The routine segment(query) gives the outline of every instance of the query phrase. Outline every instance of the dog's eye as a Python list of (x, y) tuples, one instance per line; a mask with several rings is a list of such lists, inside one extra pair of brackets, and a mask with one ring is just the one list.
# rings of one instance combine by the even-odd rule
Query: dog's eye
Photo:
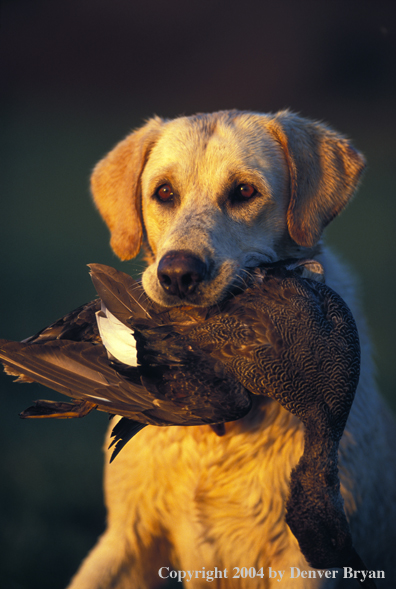
[(156, 190), (155, 194), (158, 199), (163, 202), (166, 202), (171, 200), (174, 194), (172, 188), (169, 184), (163, 184)]
[(257, 194), (257, 191), (252, 185), (248, 184), (242, 184), (237, 187), (237, 193), (239, 197), (243, 200), (248, 200)]

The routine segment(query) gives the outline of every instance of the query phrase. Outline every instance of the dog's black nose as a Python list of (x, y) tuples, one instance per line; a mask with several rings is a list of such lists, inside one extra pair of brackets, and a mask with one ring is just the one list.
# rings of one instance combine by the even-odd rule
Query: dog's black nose
[(182, 299), (194, 292), (199, 284), (204, 280), (207, 270), (206, 264), (196, 256), (187, 251), (179, 250), (181, 251), (171, 251), (164, 255), (158, 264), (157, 275), (160, 283), (165, 292), (171, 295), (177, 296)]

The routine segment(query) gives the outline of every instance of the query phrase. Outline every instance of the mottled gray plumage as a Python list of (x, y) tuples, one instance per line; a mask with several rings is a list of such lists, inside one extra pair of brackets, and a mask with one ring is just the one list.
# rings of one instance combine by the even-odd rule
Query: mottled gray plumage
[[(302, 552), (313, 567), (324, 568), (347, 566), (365, 569), (354, 550), (340, 492), (337, 463), (338, 445), (344, 429), (359, 378), (360, 354), (358, 333), (352, 314), (341, 298), (324, 283), (302, 277), (309, 263), (277, 264), (253, 271), (246, 289), (211, 308), (187, 307), (163, 308), (148, 299), (139, 283), (123, 273), (97, 264), (91, 265), (91, 275), (100, 299), (114, 316), (133, 331), (136, 342), (138, 365), (134, 367), (115, 361), (101, 343), (95, 315), (101, 309), (99, 299), (78, 309), (35, 336), (21, 343), (0, 341), (0, 356), (8, 372), (44, 384), (73, 398), (73, 404), (42, 401), (22, 413), (22, 417), (57, 417), (82, 416), (94, 408), (125, 417), (114, 428), (116, 452), (144, 425), (211, 424), (221, 434), (221, 424), (243, 417), (250, 410), (252, 395), (265, 395), (274, 399), (303, 422), (305, 429), (305, 446), (302, 458), (292, 473), (286, 520), (299, 542)], [(373, 587), (372, 581), (367, 579), (365, 586)]]

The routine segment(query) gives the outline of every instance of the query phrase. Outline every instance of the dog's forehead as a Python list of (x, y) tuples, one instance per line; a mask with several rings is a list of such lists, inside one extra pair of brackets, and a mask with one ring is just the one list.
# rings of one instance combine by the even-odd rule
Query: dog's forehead
[(241, 171), (254, 171), (264, 174), (283, 170), (284, 160), (281, 149), (266, 128), (265, 122), (269, 118), (264, 115), (245, 114), (233, 115), (229, 112), (190, 117), (183, 117), (165, 123), (160, 136), (151, 151), (144, 174), (144, 184), (149, 183), (151, 179), (161, 177), (165, 178), (175, 176), (186, 183), (190, 181), (195, 183), (198, 177), (202, 180), (222, 182), (228, 177)]

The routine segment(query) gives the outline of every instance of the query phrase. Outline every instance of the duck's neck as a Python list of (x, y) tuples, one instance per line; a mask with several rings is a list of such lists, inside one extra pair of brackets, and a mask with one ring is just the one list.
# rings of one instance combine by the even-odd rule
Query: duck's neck
[(337, 456), (339, 441), (333, 439), (328, 435), (318, 435), (317, 430), (307, 427), (305, 431), (304, 446), (304, 453), (296, 467), (292, 470), (290, 485), (290, 495), (286, 506), (287, 510), (286, 520), (291, 530), (298, 540), (301, 550), (309, 564), (316, 568), (327, 568), (342, 567), (349, 557), (352, 547), (352, 541), (348, 523), (343, 508), (343, 502), (340, 492), (340, 484), (338, 475)]

